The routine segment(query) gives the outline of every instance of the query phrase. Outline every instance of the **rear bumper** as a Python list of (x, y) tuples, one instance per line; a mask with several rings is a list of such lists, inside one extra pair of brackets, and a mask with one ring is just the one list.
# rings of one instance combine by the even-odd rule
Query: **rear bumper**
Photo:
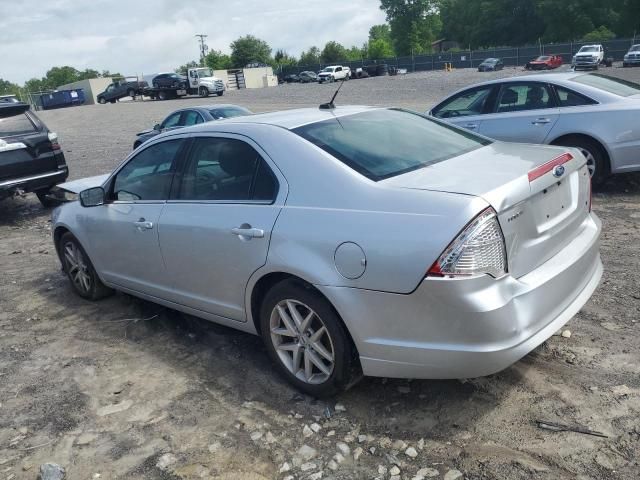
[(408, 378), (470, 378), (495, 373), (511, 365), (546, 340), (574, 316), (588, 300), (598, 285), (603, 271), (599, 250), (600, 220), (594, 214), (585, 220), (577, 237), (554, 257), (518, 280), (508, 275), (500, 279), (485, 276), (463, 279), (425, 279), (414, 293), (404, 295), (335, 287), (318, 287), (332, 302), (344, 320), (357, 346), (365, 375)]
[(0, 198), (7, 197), (17, 190), (21, 190), (26, 192), (30, 192), (51, 187), (57, 184), (64, 182), (68, 176), (68, 169), (66, 165), (58, 167), (57, 171), (44, 172), (18, 178), (7, 179), (0, 181)]

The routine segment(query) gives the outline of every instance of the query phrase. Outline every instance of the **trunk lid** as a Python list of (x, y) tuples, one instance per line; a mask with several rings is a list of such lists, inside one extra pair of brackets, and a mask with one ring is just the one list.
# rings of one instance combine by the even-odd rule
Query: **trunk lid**
[[(496, 210), (505, 238), (509, 271), (516, 278), (526, 274), (548, 260), (574, 239), (579, 234), (582, 224), (589, 213), (590, 181), (585, 159), (578, 150), (569, 148), (496, 142), (490, 145), (466, 154), (402, 175), (383, 181), (388, 186), (446, 192), (477, 196), (483, 198)], [(571, 158), (556, 158), (570, 152)], [(556, 164), (561, 165), (560, 171), (554, 172)]]

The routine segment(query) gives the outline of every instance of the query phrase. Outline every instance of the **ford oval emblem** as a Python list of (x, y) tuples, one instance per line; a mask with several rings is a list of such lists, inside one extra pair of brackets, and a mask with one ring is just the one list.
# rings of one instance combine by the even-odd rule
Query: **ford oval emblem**
[(565, 172), (565, 168), (563, 165), (559, 165), (555, 167), (553, 171), (553, 175), (556, 177), (561, 177)]

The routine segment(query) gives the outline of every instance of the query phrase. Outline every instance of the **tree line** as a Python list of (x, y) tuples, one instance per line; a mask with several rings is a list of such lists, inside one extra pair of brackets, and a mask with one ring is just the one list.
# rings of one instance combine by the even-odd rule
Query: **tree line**
[[(310, 67), (315, 65), (432, 53), (432, 43), (439, 38), (457, 42), (462, 49), (476, 49), (505, 46), (520, 46), (539, 42), (604, 41), (617, 37), (628, 38), (640, 33), (640, 0), (380, 0), (380, 8), (386, 13), (386, 23), (372, 26), (363, 45), (347, 47), (335, 41), (329, 41), (323, 47), (311, 46), (296, 57), (281, 49), (273, 50), (267, 42), (252, 35), (241, 36), (230, 44), (230, 55), (213, 49), (199, 62), (193, 60), (176, 68), (176, 72), (185, 73), (188, 68), (203, 65), (218, 70), (241, 68), (253, 63), (267, 64), (277, 69), (297, 65)], [(23, 88), (31, 92), (54, 89), (61, 85), (88, 78), (120, 76), (111, 72), (88, 69), (81, 71), (69, 66), (52, 67), (42, 79), (34, 78), (27, 81)], [(16, 84), (0, 79), (0, 94), (16, 94), (21, 88)]]

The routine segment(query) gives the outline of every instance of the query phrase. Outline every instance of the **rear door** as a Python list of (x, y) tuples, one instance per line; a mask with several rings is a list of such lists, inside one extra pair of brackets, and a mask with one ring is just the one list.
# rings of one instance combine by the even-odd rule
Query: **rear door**
[(37, 174), (57, 170), (57, 163), (48, 134), (47, 129), (33, 116), (27, 110), (29, 106), (22, 104), (8, 104), (0, 108), (0, 182), (4, 179), (14, 179), (26, 177)]
[(496, 87), (493, 85), (484, 85), (486, 86), (475, 87), (459, 93), (446, 100), (434, 108), (431, 112), (432, 115), (460, 127), (476, 132), (480, 131), (481, 124), (486, 114), (491, 107), (495, 93)]
[(245, 321), (245, 289), (251, 275), (266, 262), (271, 233), (286, 196), (286, 184), (263, 151), (245, 136), (195, 136), (179, 187), (167, 204), (160, 219), (160, 243), (167, 270), (167, 277), (173, 280), (173, 300), (189, 307), (239, 321)]
[(501, 84), (491, 113), (484, 116), (478, 132), (488, 137), (503, 141), (525, 143), (543, 143), (558, 119), (559, 112), (555, 99), (548, 84), (540, 82), (511, 82)]

